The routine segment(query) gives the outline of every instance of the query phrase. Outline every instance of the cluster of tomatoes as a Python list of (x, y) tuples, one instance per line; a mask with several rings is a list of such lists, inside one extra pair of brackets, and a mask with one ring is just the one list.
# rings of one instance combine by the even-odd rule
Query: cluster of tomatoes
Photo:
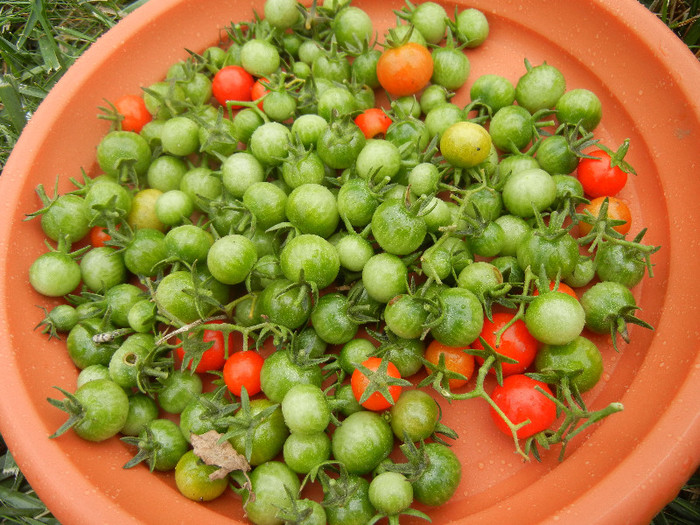
[[(628, 323), (642, 325), (631, 290), (651, 269), (649, 257), (657, 248), (627, 237), (633, 218), (619, 194), (632, 168), (624, 161), (627, 142), (615, 153), (592, 138), (602, 114), (599, 98), (588, 89), (567, 89), (564, 77), (552, 64), (529, 65), (515, 84), (500, 75), (481, 75), (471, 84), (471, 102), (463, 108), (450, 101), (471, 75), (467, 49), (481, 44), (489, 33), (484, 13), (468, 8), (451, 17), (436, 3), (407, 4), (378, 48), (369, 14), (340, 0), (304, 8), (294, 0), (266, 0), (264, 17), (228, 27), (228, 40), (169, 68), (166, 79), (116, 101), (103, 116), (117, 123), (96, 149), (101, 174), (76, 182), (76, 191), (50, 197), (39, 187), (41, 227), (57, 248), (39, 257), (29, 269), (30, 282), (39, 293), (68, 300), (48, 313), (42, 324), (50, 336), (65, 331), (68, 354), (80, 371), (76, 391), (51, 402), (72, 416), (55, 436), (71, 428), (87, 440), (100, 441), (118, 434), (137, 451), (128, 468), (145, 461), (152, 470), (175, 470), (177, 486), (189, 498), (203, 502), (220, 496), (231, 483), (238, 488), (253, 523), (371, 523), (385, 516), (394, 523), (402, 513), (427, 518), (412, 503), (434, 506), (447, 502), (460, 484), (461, 466), (445, 440), (457, 435), (440, 421), (439, 395), (453, 401), (480, 398), (490, 405), (494, 421), (523, 455), (566, 442), (591, 415), (580, 395), (595, 386), (604, 370), (601, 352), (583, 330), (629, 340)], [(217, 476), (222, 463), (206, 464), (198, 438), (212, 432), (207, 451), (236, 456), (241, 467)], [(300, 474), (324, 487), (323, 503), (301, 497)], [(595, 413), (595, 421), (622, 408), (614, 404)], [(387, 107), (375, 107), (378, 92), (389, 94)], [(398, 441), (405, 460), (388, 459)]]

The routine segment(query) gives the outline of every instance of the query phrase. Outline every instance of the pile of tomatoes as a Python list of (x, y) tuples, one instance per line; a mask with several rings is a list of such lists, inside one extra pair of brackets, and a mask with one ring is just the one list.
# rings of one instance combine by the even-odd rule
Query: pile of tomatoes
[[(628, 323), (650, 327), (637, 316), (632, 289), (651, 270), (650, 257), (658, 248), (627, 237), (634, 219), (618, 196), (633, 169), (624, 160), (627, 141), (615, 153), (593, 137), (602, 115), (599, 97), (587, 89), (568, 89), (563, 75), (551, 64), (530, 65), (516, 83), (492, 73), (474, 79), (466, 108), (450, 101), (471, 75), (468, 51), (488, 38), (485, 14), (469, 8), (450, 16), (436, 3), (407, 4), (378, 46), (368, 13), (341, 0), (305, 7), (293, 0), (267, 0), (263, 16), (228, 27), (228, 41), (171, 66), (165, 79), (102, 109), (115, 125), (96, 148), (100, 173), (75, 181), (76, 191), (51, 197), (39, 186), (41, 227), (57, 247), (36, 259), (29, 270), (30, 283), (41, 295), (67, 298), (40, 323), (49, 336), (66, 335), (67, 353), (80, 371), (76, 388), (51, 402), (71, 415), (53, 437), (71, 429), (87, 440), (100, 441), (118, 435), (136, 451), (127, 468), (145, 462), (152, 470), (173, 471), (182, 494), (197, 501), (211, 501), (231, 486), (239, 493), (252, 523), (372, 523), (385, 516), (394, 524), (402, 513), (428, 518), (414, 506), (444, 505), (460, 485), (461, 466), (449, 443), (457, 434), (440, 421), (439, 396), (454, 402), (477, 398), (489, 404), (494, 421), (525, 458), (566, 442), (588, 424), (623, 408), (617, 403), (591, 413), (581, 395), (595, 386), (604, 371), (601, 352), (583, 330), (629, 341)], [(303, 483), (320, 483), (323, 501), (301, 497)]]

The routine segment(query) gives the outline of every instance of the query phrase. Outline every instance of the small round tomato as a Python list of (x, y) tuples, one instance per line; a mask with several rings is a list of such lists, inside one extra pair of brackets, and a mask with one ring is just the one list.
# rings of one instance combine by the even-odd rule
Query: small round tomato
[(176, 466), (175, 471), (175, 478), (176, 484), (180, 492), (189, 499), (196, 501), (209, 501), (217, 498), (225, 491), (228, 486), (228, 482), (226, 477), (219, 479), (211, 479), (210, 475), (220, 467), (205, 464), (193, 451), (188, 451), (181, 457)]
[(51, 251), (40, 255), (31, 265), (29, 271), (29, 279), (30, 283), (35, 290), (43, 295), (51, 297), (57, 297), (68, 294), (76, 288), (81, 282), (81, 273), (80, 266), (71, 256), (66, 253), (58, 251)]
[[(455, 347), (445, 345), (434, 339), (428, 346), (424, 355), (425, 359), (434, 365), (438, 365), (441, 355), (444, 356), (444, 360), (445, 368), (450, 371), (464, 376), (464, 380), (457, 377), (448, 380), (450, 389), (458, 388), (467, 383), (474, 370), (474, 357), (466, 352), (467, 347)], [(432, 369), (426, 365), (426, 370), (430, 373)]]
[(378, 466), (392, 451), (394, 440), (394, 436), (390, 424), (379, 413), (362, 410), (347, 417), (340, 426), (336, 428), (331, 438), (331, 444), (333, 456), (336, 460), (342, 462), (350, 474), (362, 475), (370, 472)]
[(405, 476), (397, 472), (386, 471), (379, 474), (372, 479), (369, 489), (369, 498), (371, 503), (379, 513), (394, 517), (409, 507), (413, 501), (413, 488), (411, 484)]
[(444, 131), (440, 140), (440, 149), (443, 155), (448, 162), (456, 167), (467, 168), (475, 166), (486, 160), (492, 147), (489, 133), (481, 126), (472, 122), (461, 121), (453, 124)]
[(409, 42), (399, 46), (386, 49), (382, 54), (377, 63), (377, 75), (380, 85), (391, 95), (397, 97), (415, 94), (428, 84), (433, 73), (433, 61), (430, 51), (422, 45), (413, 42)]
[(427, 465), (413, 484), (415, 500), (426, 505), (436, 506), (445, 504), (455, 493), (461, 480), (462, 472), (460, 460), (449, 446), (436, 442), (431, 442), (424, 445), (422, 449), (427, 456)]
[[(195, 371), (199, 373), (221, 369), (226, 361), (226, 355), (233, 353), (234, 343), (234, 336), (233, 332), (229, 333), (228, 338), (228, 348), (225, 342), (223, 332), (219, 330), (205, 329), (202, 335), (202, 340), (204, 343), (213, 342), (212, 346), (203, 352), (200, 360), (196, 367)], [(185, 350), (181, 346), (175, 349), (178, 362), (182, 362), (185, 357)], [(193, 361), (188, 358), (187, 368), (192, 370)], [(212, 321), (206, 324), (222, 324), (224, 321)]]
[(355, 123), (362, 131), (367, 139), (373, 138), (386, 135), (387, 130), (392, 123), (392, 119), (387, 115), (385, 111), (379, 108), (369, 108), (355, 118)]
[[(392, 400), (387, 400), (380, 391), (375, 391), (370, 394), (365, 401), (360, 403), (365, 408), (369, 410), (378, 411), (384, 410), (390, 407), (395, 403), (402, 391), (402, 386), (397, 384), (388, 384), (387, 387)], [(351, 383), (354, 394), (359, 403), (370, 384), (370, 379), (360, 369), (356, 369), (353, 373), (351, 379)], [(377, 357), (370, 357), (361, 364), (372, 372), (376, 372), (382, 363), (382, 359)], [(388, 361), (386, 372), (387, 378), (400, 378), (400, 374), (396, 366), (392, 363)]]
[(525, 323), (529, 332), (539, 341), (546, 344), (561, 345), (569, 343), (579, 335), (583, 329), (585, 322), (585, 314), (580, 302), (568, 294), (558, 291), (551, 291), (537, 296), (528, 306), (525, 315)]
[(408, 390), (403, 392), (391, 410), (391, 425), (395, 436), (402, 441), (407, 438), (414, 442), (426, 439), (432, 435), (439, 419), (439, 407), (434, 399), (428, 394), (422, 390)]
[[(268, 82), (268, 80), (264, 78), (259, 78), (253, 85), (251, 92), (251, 100), (255, 101), (260, 99), (266, 95), (269, 91), (264, 84)], [(263, 101), (261, 100), (258, 104), (259, 109), (263, 110)]]
[(249, 396), (253, 396), (261, 391), (261, 385), (260, 374), (265, 361), (263, 357), (255, 351), (243, 351), (234, 353), (226, 360), (223, 369), (223, 378), (230, 392), (239, 397), (241, 396), (242, 389), (244, 386)]
[[(496, 343), (496, 332), (512, 320), (514, 313), (498, 312), (492, 315), (492, 320), (485, 319), (481, 337), (497, 352), (507, 357), (515, 359), (518, 363), (502, 363), (503, 376), (507, 376), (518, 373), (523, 373), (533, 362), (538, 351), (539, 343), (529, 332), (523, 320), (517, 320), (502, 333), (499, 344)], [(473, 348), (484, 349), (480, 339), (473, 343)], [(477, 356), (476, 360), (483, 364), (484, 358)]]
[(251, 465), (258, 465), (268, 462), (278, 455), (283, 450), (283, 446), (290, 433), (285, 424), (280, 406), (266, 398), (257, 398), (250, 401), (246, 408), (239, 409), (229, 427), (229, 441), (235, 450), (240, 454), (244, 454)]
[[(527, 424), (517, 430), (516, 434), (519, 439), (527, 438), (550, 427), (556, 418), (556, 403), (535, 388), (538, 387), (551, 395), (551, 391), (545, 383), (533, 379), (523, 374), (515, 374), (505, 378), (502, 385), (497, 385), (491, 396), (494, 402), (512, 423), (517, 424), (529, 421)], [(495, 409), (491, 408), (491, 415), (498, 429), (510, 436), (512, 431)]]
[(281, 404), (281, 408), (285, 423), (292, 433), (309, 434), (325, 431), (331, 420), (331, 412), (326, 395), (319, 386), (311, 384), (296, 384), (285, 395)]
[(603, 150), (596, 150), (588, 154), (593, 158), (583, 158), (580, 160), (577, 172), (578, 178), (583, 187), (585, 194), (591, 197), (614, 196), (622, 190), (627, 181), (627, 174), (617, 162), (613, 162), (613, 158), (610, 154)]
[[(565, 283), (559, 282), (557, 285), (556, 281), (551, 281), (549, 284), (549, 291), (557, 291), (565, 293), (578, 300), (578, 296), (571, 286), (570, 286)], [(540, 292), (537, 288), (532, 295), (534, 296), (538, 296)]]
[(603, 371), (603, 362), (601, 354), (596, 345), (590, 339), (580, 336), (566, 345), (546, 345), (541, 348), (536, 357), (535, 364), (537, 372), (558, 371), (571, 374), (571, 383), (581, 393), (588, 391), (598, 383)]
[[(607, 218), (611, 220), (619, 220), (625, 222), (612, 227), (613, 229), (623, 235), (627, 234), (631, 228), (631, 221), (632, 219), (630, 209), (624, 201), (618, 198), (609, 196), (600, 196), (591, 200), (589, 204), (582, 205), (579, 209), (579, 213), (584, 213), (589, 212), (595, 219), (599, 215), (601, 208), (606, 200), (608, 201)], [(584, 236), (591, 232), (592, 225), (586, 222), (580, 221), (578, 226), (580, 234)]]
[[(105, 440), (117, 434), (125, 424), (128, 415), (129, 407), (128, 397), (122, 388), (109, 379), (98, 379), (84, 384), (75, 391), (73, 399), (67, 398), (62, 401), (54, 400), (54, 406), (68, 412), (76, 422), (72, 427), (78, 436), (86, 440), (96, 442)], [(62, 427), (50, 437), (58, 437), (71, 427)]]
[[(234, 65), (223, 67), (218, 71), (214, 77), (212, 83), (212, 91), (215, 98), (222, 106), (226, 106), (227, 101), (231, 100), (242, 101), (250, 101), (252, 98), (251, 91), (255, 82), (253, 76), (240, 66)], [(241, 106), (232, 106), (236, 108)]]
[(219, 281), (226, 284), (236, 284), (244, 281), (257, 259), (257, 251), (251, 240), (242, 235), (234, 234), (219, 238), (210, 248), (207, 258), (207, 267), (214, 277)]
[(121, 121), (121, 130), (128, 131), (140, 132), (144, 125), (152, 120), (152, 116), (146, 107), (144, 100), (140, 95), (128, 94), (121, 97), (115, 101), (114, 105), (118, 112), (123, 118)]

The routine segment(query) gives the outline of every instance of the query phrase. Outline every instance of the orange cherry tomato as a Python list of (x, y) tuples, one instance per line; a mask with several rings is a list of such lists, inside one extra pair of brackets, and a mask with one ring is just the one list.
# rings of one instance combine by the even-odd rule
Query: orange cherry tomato
[(390, 95), (398, 97), (412, 95), (423, 89), (430, 81), (433, 71), (433, 62), (431, 53), (425, 46), (412, 42), (408, 42), (397, 47), (387, 48), (380, 57), (377, 63), (377, 77), (380, 84)]
[[(450, 378), (448, 382), (450, 389), (458, 388), (466, 384), (473, 373), (475, 365), (474, 358), (472, 355), (465, 352), (468, 347), (456, 347), (445, 345), (433, 339), (426, 349), (424, 357), (427, 361), (435, 365), (439, 365), (440, 356), (444, 354), (444, 364), (447, 370), (460, 374), (467, 379), (454, 378)], [(428, 373), (433, 371), (427, 366), (426, 366)]]
[[(401, 393), (402, 389), (402, 385), (389, 385), (388, 390), (391, 397), (392, 401), (385, 398), (383, 394), (378, 391), (373, 392), (369, 396), (361, 405), (368, 410), (379, 411), (390, 408), (396, 401)], [(370, 383), (370, 379), (359, 369), (356, 369), (351, 376), (351, 387), (356, 400), (359, 402)], [(382, 359), (378, 357), (370, 357), (361, 364), (372, 372), (378, 370), (381, 364)], [(396, 366), (392, 363), (388, 361), (387, 372), (388, 377), (401, 378), (400, 374)]]
[[(608, 207), (607, 216), (609, 219), (626, 221), (612, 228), (625, 236), (630, 230), (631, 226), (631, 213), (626, 203), (622, 200), (618, 198), (610, 196), (603, 196), (592, 199), (589, 204), (586, 204), (579, 207), (579, 212), (583, 213), (587, 210), (593, 217), (597, 217), (605, 200), (608, 199)], [(578, 226), (580, 234), (584, 236), (591, 232), (592, 225), (581, 221)]]

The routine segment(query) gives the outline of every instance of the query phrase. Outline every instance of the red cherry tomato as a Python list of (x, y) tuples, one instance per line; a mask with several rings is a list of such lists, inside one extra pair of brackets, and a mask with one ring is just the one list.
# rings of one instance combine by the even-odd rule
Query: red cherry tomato
[(144, 100), (141, 96), (128, 94), (121, 97), (114, 103), (118, 113), (122, 115), (121, 126), (122, 130), (127, 131), (140, 132), (144, 125), (152, 120), (152, 116), (147, 109)]
[[(518, 361), (517, 363), (502, 363), (503, 377), (524, 372), (534, 361), (540, 343), (529, 333), (524, 322), (519, 319), (506, 329), (501, 336), (500, 345), (497, 346), (495, 333), (512, 320), (514, 314), (502, 312), (492, 314), (492, 322), (485, 318), (483, 328), (480, 335), (496, 352)], [(476, 349), (485, 349), (479, 338), (471, 345)], [(476, 356), (477, 363), (483, 364), (484, 360), (481, 356)], [(494, 371), (493, 367), (490, 372)]]
[(578, 179), (582, 186), (586, 195), (593, 198), (605, 196), (614, 196), (622, 190), (627, 181), (627, 172), (633, 172), (632, 168), (623, 161), (629, 142), (625, 142), (617, 152), (611, 153), (602, 149), (596, 150), (590, 153), (591, 158), (581, 158), (577, 170)]
[[(212, 92), (217, 101), (224, 107), (229, 100), (244, 101), (250, 101), (252, 96), (251, 92), (255, 81), (254, 77), (240, 66), (232, 65), (223, 68), (216, 73), (212, 82)], [(237, 108), (242, 107), (233, 105), (232, 108)]]
[(230, 392), (239, 397), (241, 397), (242, 387), (245, 387), (246, 391), (249, 396), (253, 396), (261, 391), (260, 373), (264, 363), (264, 358), (254, 351), (250, 350), (233, 353), (226, 361), (223, 368), (223, 378), (226, 385)]
[(384, 136), (392, 122), (391, 118), (380, 108), (369, 108), (356, 117), (354, 123), (360, 128), (367, 139), (373, 138), (379, 136)]
[[(556, 291), (562, 292), (567, 294), (578, 300), (579, 299), (574, 289), (570, 286), (563, 282), (559, 282)], [(549, 285), (550, 292), (555, 290), (555, 281), (551, 281)], [(535, 289), (533, 296), (539, 295), (539, 290)]]
[[(373, 392), (362, 405), (366, 410), (379, 411), (384, 410), (391, 407), (396, 401), (401, 393), (402, 389), (401, 385), (389, 385), (388, 389), (393, 402), (389, 401), (378, 391)], [(360, 369), (356, 369), (351, 376), (351, 387), (356, 400), (359, 402), (370, 383), (369, 379)], [(382, 359), (378, 357), (370, 357), (362, 363), (369, 370), (374, 371), (378, 370), (381, 363)], [(396, 378), (400, 378), (400, 373), (394, 364), (389, 362), (387, 368), (387, 375)]]
[[(502, 385), (497, 385), (491, 396), (496, 405), (500, 408), (512, 423), (517, 424), (530, 420), (527, 424), (517, 430), (516, 434), (519, 439), (524, 439), (549, 428), (556, 419), (556, 404), (536, 388), (537, 387), (550, 394), (552, 393), (548, 385), (522, 374), (515, 374), (505, 378)], [(510, 428), (495, 410), (491, 408), (491, 415), (498, 429), (511, 436)]]
[[(262, 84), (269, 81), (265, 78), (259, 78), (254, 84), (251, 91), (251, 100), (257, 100), (261, 98), (270, 91)], [(260, 101), (258, 104), (259, 109), (263, 111), (263, 101)]]
[(90, 239), (90, 244), (94, 247), (104, 247), (106, 242), (110, 240), (111, 237), (105, 228), (101, 226), (95, 226), (91, 228), (89, 235)]
[[(202, 336), (203, 342), (213, 342), (212, 346), (203, 352), (201, 359), (195, 370), (197, 373), (219, 370), (223, 367), (226, 361), (226, 349), (224, 339), (224, 332), (217, 330), (205, 329)], [(185, 351), (181, 346), (175, 349), (178, 362), (181, 364), (185, 356)], [(234, 349), (234, 331), (228, 336), (228, 352), (232, 353)], [(222, 324), (224, 321), (213, 321), (206, 324)], [(192, 364), (191, 360), (187, 367), (191, 370)]]

